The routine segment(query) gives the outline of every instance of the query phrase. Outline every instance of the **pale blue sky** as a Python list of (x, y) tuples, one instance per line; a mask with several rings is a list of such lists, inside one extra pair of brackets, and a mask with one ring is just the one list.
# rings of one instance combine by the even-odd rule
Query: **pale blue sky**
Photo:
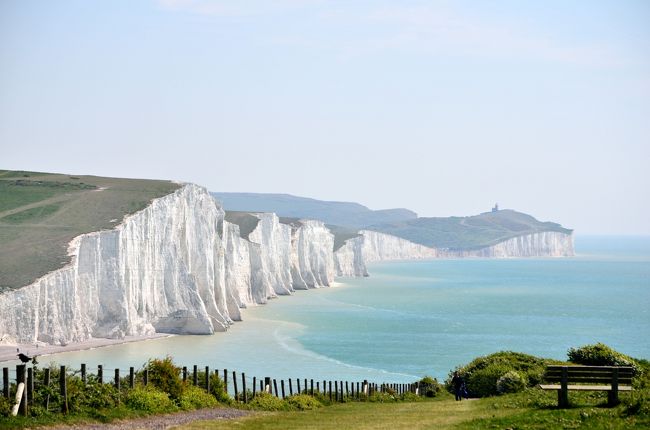
[(195, 182), (215, 191), (283, 192), (329, 200), (357, 201), (372, 208), (407, 207), (424, 216), (470, 215), (487, 210), (496, 203), (577, 229), (577, 233), (650, 234), (650, 1), (346, 1), (292, 0), (245, 1), (155, 0), (145, 1), (0, 1), (0, 168), (37, 170), (115, 176), (174, 179)]

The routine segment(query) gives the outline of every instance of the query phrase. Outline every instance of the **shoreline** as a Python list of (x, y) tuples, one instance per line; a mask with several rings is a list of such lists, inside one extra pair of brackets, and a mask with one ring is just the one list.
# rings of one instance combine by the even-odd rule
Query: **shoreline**
[(31, 357), (36, 356), (40, 357), (65, 352), (87, 350), (116, 345), (134, 342), (138, 342), (163, 338), (171, 337), (176, 335), (164, 333), (157, 333), (152, 335), (128, 336), (121, 339), (94, 338), (81, 342), (72, 343), (63, 346), (59, 345), (27, 344), (4, 344), (0, 345), (0, 363), (18, 362), (17, 353), (16, 349), (19, 348), (21, 352)]

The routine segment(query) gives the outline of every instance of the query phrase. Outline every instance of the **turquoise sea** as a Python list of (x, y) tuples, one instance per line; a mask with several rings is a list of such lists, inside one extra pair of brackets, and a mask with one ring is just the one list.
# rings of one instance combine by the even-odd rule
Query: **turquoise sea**
[(90, 367), (101, 363), (108, 369), (140, 366), (150, 357), (172, 356), (178, 364), (242, 371), (249, 377), (336, 379), (408, 382), (425, 375), (444, 378), (450, 370), (478, 356), (502, 350), (518, 351), (551, 358), (564, 359), (569, 348), (602, 341), (627, 355), (650, 359), (650, 237), (577, 237), (576, 241), (577, 257), (560, 259), (478, 259), (387, 262), (370, 265), (370, 278), (341, 279), (335, 287), (299, 292), (244, 311), (244, 322), (237, 323), (227, 332), (209, 336), (180, 336), (42, 357), (41, 362), (53, 361), (75, 367), (85, 361)]

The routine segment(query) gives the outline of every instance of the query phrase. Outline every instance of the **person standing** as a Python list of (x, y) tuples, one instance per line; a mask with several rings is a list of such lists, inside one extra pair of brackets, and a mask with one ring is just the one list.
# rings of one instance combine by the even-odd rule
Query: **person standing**
[(459, 371), (455, 371), (452, 378), (451, 383), (454, 390), (455, 396), (455, 400), (457, 401), (461, 401), (462, 399), (462, 391), (464, 383), (458, 372)]

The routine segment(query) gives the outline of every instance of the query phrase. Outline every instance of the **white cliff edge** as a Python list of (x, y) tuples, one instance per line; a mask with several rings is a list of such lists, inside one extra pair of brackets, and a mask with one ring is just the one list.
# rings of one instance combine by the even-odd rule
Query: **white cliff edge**
[(116, 228), (77, 236), (70, 244), (71, 263), (40, 278), (30, 285), (0, 295), (0, 337), (23, 343), (41, 342), (58, 345), (98, 338), (122, 339), (126, 336), (142, 336), (156, 333), (207, 334), (225, 330), (235, 321), (241, 320), (241, 308), (264, 303), (275, 297), (291, 294), (296, 290), (330, 286), (336, 276), (368, 276), (366, 264), (374, 261), (455, 257), (573, 256), (573, 237), (569, 234), (547, 232), (517, 237), (480, 250), (455, 253), (422, 246), (397, 237), (372, 231), (363, 231), (334, 251), (334, 236), (321, 221), (303, 220), (284, 225), (274, 213), (253, 214), (260, 221), (245, 239), (241, 237), (239, 226), (224, 220), (224, 211), (205, 188), (188, 183), (174, 193), (155, 200), (144, 210), (128, 216)]

